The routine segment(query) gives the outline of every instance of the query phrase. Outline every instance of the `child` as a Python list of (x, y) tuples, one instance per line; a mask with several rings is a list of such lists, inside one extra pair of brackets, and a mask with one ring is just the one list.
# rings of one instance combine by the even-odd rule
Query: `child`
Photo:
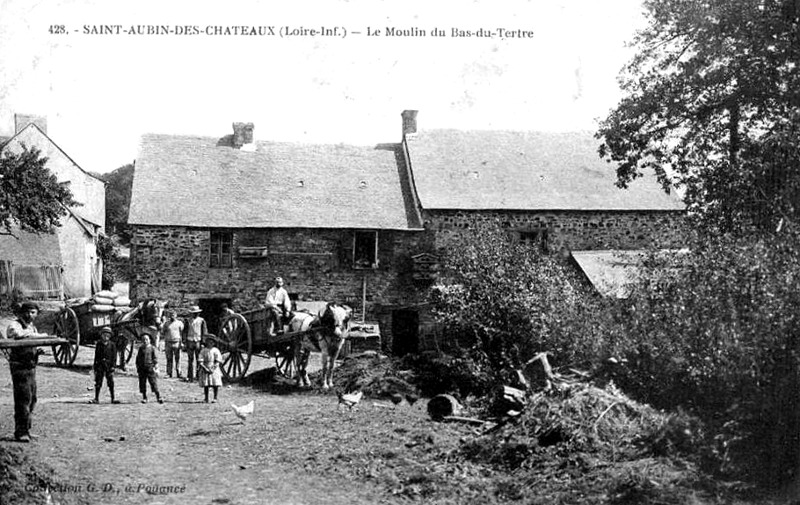
[(203, 339), (204, 343), (204, 349), (200, 352), (198, 371), (200, 385), (204, 390), (204, 402), (209, 403), (209, 388), (213, 388), (213, 403), (217, 403), (218, 390), (222, 383), (222, 373), (220, 367), (222, 360), (222, 356), (219, 350), (215, 346), (215, 336), (210, 334), (206, 334)]
[(139, 388), (143, 398), (141, 403), (147, 403), (147, 392), (146, 387), (148, 381), (154, 394), (155, 394), (158, 402), (163, 404), (163, 400), (160, 395), (157, 383), (157, 356), (154, 348), (151, 344), (149, 335), (143, 335), (143, 345), (139, 348), (136, 360), (137, 372), (139, 380)]
[(110, 341), (112, 330), (108, 326), (101, 329), (101, 341), (96, 344), (95, 351), (94, 362), (93, 367), (95, 375), (95, 399), (89, 402), (95, 404), (99, 403), (99, 396), (102, 386), (104, 377), (107, 383), (112, 404), (120, 404), (119, 400), (115, 400), (114, 381), (114, 366), (117, 353), (116, 347), (114, 343)]

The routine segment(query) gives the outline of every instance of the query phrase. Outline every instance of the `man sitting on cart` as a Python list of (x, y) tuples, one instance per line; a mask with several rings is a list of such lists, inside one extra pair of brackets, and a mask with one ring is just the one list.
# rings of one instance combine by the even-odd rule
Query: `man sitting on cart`
[(281, 277), (276, 277), (274, 286), (268, 292), (266, 296), (265, 305), (268, 310), (269, 320), (269, 333), (273, 336), (279, 333), (283, 333), (283, 324), (291, 318), (291, 301), (288, 292), (283, 288), (284, 282)]

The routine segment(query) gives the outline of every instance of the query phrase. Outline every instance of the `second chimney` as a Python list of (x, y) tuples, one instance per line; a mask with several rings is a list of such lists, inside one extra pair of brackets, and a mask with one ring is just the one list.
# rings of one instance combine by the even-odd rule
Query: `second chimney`
[(235, 122), (233, 125), (234, 134), (233, 135), (233, 147), (240, 149), (243, 145), (253, 144), (254, 140), (253, 134), (254, 128), (254, 124), (252, 123)]
[(402, 117), (402, 128), (403, 138), (417, 133), (417, 121), (416, 119), (418, 111), (416, 110), (404, 110), (401, 115)]

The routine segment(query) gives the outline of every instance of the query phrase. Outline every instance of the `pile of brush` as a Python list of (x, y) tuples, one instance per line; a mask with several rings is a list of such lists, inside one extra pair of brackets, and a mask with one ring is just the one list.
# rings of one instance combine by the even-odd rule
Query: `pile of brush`
[[(408, 370), (401, 370), (398, 366), (398, 361), (374, 351), (367, 351), (363, 353), (348, 356), (334, 371), (334, 378), (337, 390), (348, 392), (353, 391), (361, 391), (368, 398), (392, 400), (396, 398), (419, 398), (419, 391), (413, 383), (414, 379), (414, 373)], [(315, 374), (311, 374), (312, 384), (315, 379)]]

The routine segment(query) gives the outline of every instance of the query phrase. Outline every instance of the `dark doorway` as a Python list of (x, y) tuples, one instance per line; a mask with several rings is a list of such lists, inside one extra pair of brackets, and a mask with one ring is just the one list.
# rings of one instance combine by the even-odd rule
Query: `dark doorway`
[(400, 357), (410, 353), (416, 353), (419, 349), (419, 314), (417, 310), (409, 309), (397, 309), (392, 312), (392, 323), (391, 327), (392, 333), (392, 353), (396, 356)]
[(231, 298), (214, 298), (212, 299), (202, 299), (198, 300), (198, 306), (202, 311), (200, 315), (204, 318), (207, 324), (208, 331), (215, 335), (219, 335), (220, 324), (223, 315), (222, 310), (222, 305), (225, 304), (230, 308), (232, 307)]

